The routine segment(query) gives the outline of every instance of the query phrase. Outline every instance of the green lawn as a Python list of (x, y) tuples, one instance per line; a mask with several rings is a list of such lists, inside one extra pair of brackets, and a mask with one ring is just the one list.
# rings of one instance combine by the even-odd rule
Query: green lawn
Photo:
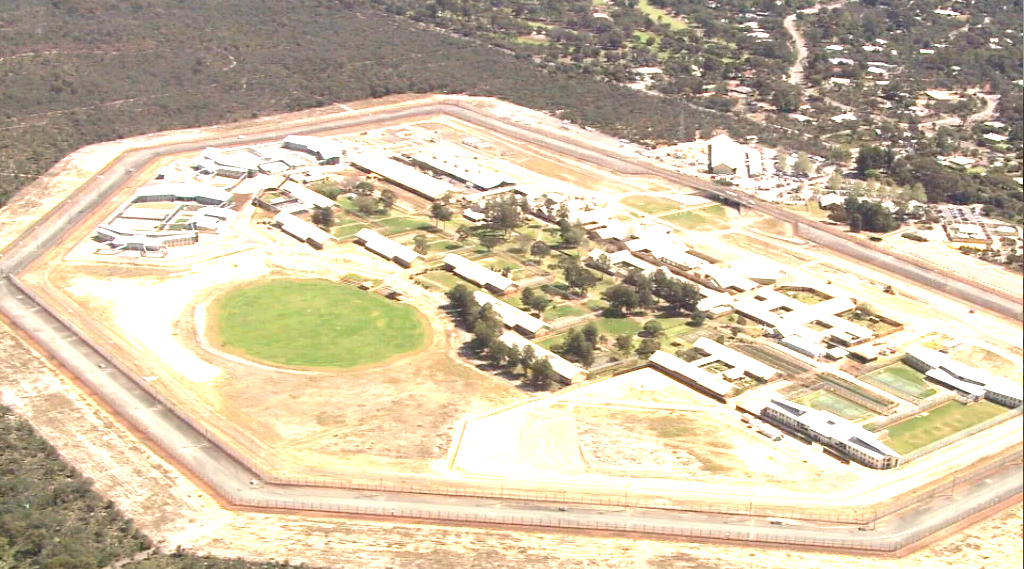
[(583, 315), (589, 312), (585, 309), (575, 305), (566, 303), (567, 304), (560, 304), (546, 310), (544, 314), (544, 319), (547, 321), (552, 321), (559, 318)]
[(682, 229), (697, 229), (716, 224), (715, 220), (696, 212), (704, 210), (697, 210), (695, 211), (685, 211), (663, 216), (660, 219), (668, 223), (670, 223)]
[(348, 368), (382, 361), (391, 357), (416, 351), (424, 347), (429, 334), (425, 319), (414, 308), (353, 287), (322, 280), (273, 279), (233, 289), (221, 295), (211, 305), (211, 338), (216, 346), (266, 362), (293, 366)]
[(381, 233), (388, 235), (399, 233), (411, 230), (428, 228), (432, 226), (430, 222), (424, 218), (418, 217), (390, 217), (376, 222), (382, 225), (384, 229)]
[(910, 395), (920, 398), (925, 398), (937, 393), (925, 380), (923, 374), (903, 363), (899, 363), (868, 374), (868, 377), (886, 384)]
[(353, 222), (351, 223), (344, 223), (333, 228), (333, 235), (340, 240), (354, 236), (358, 231), (367, 226), (363, 223), (359, 222)]
[(872, 415), (871, 411), (855, 403), (836, 394), (826, 391), (818, 391), (795, 401), (796, 403), (820, 410), (831, 412), (836, 415), (848, 420), (855, 420)]
[(637, 7), (640, 11), (648, 15), (656, 23), (667, 25), (670, 29), (675, 30), (687, 29), (688, 25), (684, 19), (676, 17), (664, 9), (651, 5), (649, 0), (639, 0)]
[(952, 400), (923, 414), (887, 427), (889, 438), (884, 443), (897, 452), (904, 454), (980, 423), (1007, 411), (1007, 409), (991, 402), (981, 401), (967, 405)]
[(626, 206), (636, 209), (645, 213), (655, 215), (662, 214), (678, 210), (684, 206), (680, 203), (670, 199), (655, 196), (639, 195), (624, 198), (619, 202)]
[(634, 335), (642, 329), (642, 324), (636, 320), (625, 318), (614, 318), (602, 317), (594, 321), (602, 333), (610, 337), (626, 334)]

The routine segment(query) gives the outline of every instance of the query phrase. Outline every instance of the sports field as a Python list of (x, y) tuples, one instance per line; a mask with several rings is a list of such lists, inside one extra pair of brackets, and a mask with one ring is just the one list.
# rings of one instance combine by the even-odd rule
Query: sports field
[(725, 218), (725, 210), (720, 204), (715, 204), (710, 206), (694, 210), (689, 210), (665, 215), (660, 217), (661, 220), (683, 229), (696, 229), (711, 225), (716, 225), (721, 220)]
[(830, 412), (840, 417), (851, 421), (863, 418), (872, 415), (872, 412), (866, 408), (836, 394), (826, 391), (819, 391), (799, 399), (795, 402), (812, 408)]
[(967, 405), (952, 400), (923, 414), (887, 427), (889, 438), (884, 443), (897, 452), (904, 454), (1004, 413), (1008, 409), (984, 400)]
[(869, 377), (910, 395), (923, 399), (937, 393), (925, 380), (923, 374), (904, 364), (900, 363), (868, 374)]
[(426, 346), (429, 333), (426, 321), (413, 307), (388, 300), (376, 294), (324, 280), (274, 279), (232, 289), (214, 300), (210, 307), (209, 332), (212, 345), (264, 362), (303, 367), (349, 368), (382, 361), (398, 355), (414, 352)]

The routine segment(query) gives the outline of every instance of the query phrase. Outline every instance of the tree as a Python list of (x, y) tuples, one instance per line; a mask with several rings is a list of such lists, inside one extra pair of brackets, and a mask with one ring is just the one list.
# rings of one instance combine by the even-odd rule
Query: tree
[(592, 345), (596, 346), (600, 338), (600, 330), (594, 322), (589, 322), (582, 328), (581, 332), (586, 340)]
[(632, 342), (633, 336), (629, 334), (621, 334), (615, 337), (615, 349), (620, 352), (625, 354), (629, 352), (632, 348)]
[(461, 315), (465, 313), (467, 308), (471, 302), (475, 302), (473, 294), (466, 285), (460, 283), (451, 288), (446, 294), (450, 305), (453, 309)]
[(580, 223), (572, 224), (566, 219), (562, 219), (559, 224), (561, 243), (563, 247), (573, 248), (577, 247), (582, 243), (586, 236), (586, 231)]
[(389, 212), (394, 206), (397, 201), (397, 197), (393, 190), (387, 189), (381, 190), (379, 201), (384, 212)]
[(561, 347), (562, 355), (568, 359), (582, 364), (586, 367), (592, 365), (594, 357), (594, 345), (588, 341), (581, 331), (574, 328), (569, 330)]
[(523, 222), (520, 204), (513, 196), (507, 199), (488, 203), (485, 207), (485, 214), (487, 217), (487, 225), (493, 229), (502, 232), (503, 237), (507, 239), (514, 230), (521, 226)]
[(849, 225), (850, 231), (854, 233), (858, 233), (862, 231), (863, 225), (862, 216), (858, 213), (853, 213), (849, 218)]
[(800, 152), (794, 166), (795, 171), (799, 174), (804, 175), (810, 175), (814, 167), (806, 152)]
[(564, 275), (566, 283), (570, 291), (576, 291), (581, 295), (585, 295), (587, 290), (594, 287), (600, 280), (590, 271), (581, 265), (578, 260), (570, 258), (564, 269)]
[(426, 236), (421, 234), (417, 234), (413, 240), (414, 245), (413, 250), (417, 253), (421, 255), (426, 255), (429, 251), (429, 244)]
[(695, 310), (691, 315), (690, 324), (695, 327), (702, 327), (706, 320), (708, 316), (706, 312), (701, 310)]
[(446, 223), (452, 219), (453, 214), (451, 208), (444, 204), (439, 202), (434, 202), (430, 208), (430, 215), (435, 221), (435, 227), (439, 221), (444, 229)]
[(506, 353), (506, 366), (513, 372), (521, 363), (521, 358), (522, 354), (518, 346), (514, 345), (507, 346)]
[(537, 240), (531, 245), (530, 250), (530, 255), (538, 258), (539, 259), (547, 256), (550, 252), (550, 248), (544, 241)]
[(594, 267), (602, 272), (610, 274), (612, 271), (612, 266), (610, 258), (608, 255), (602, 252), (596, 257), (598, 258), (592, 260)]
[(480, 241), (481, 245), (485, 247), (489, 251), (503, 242), (503, 240), (500, 236), (491, 234), (486, 234), (480, 237)]
[(372, 215), (378, 212), (378, 201), (370, 196), (361, 195), (355, 197), (353, 200), (353, 204), (358, 212), (364, 215)]
[(663, 333), (663, 326), (658, 320), (653, 319), (646, 322), (643, 326), (643, 330), (646, 335), (653, 338), (660, 337)]
[(525, 287), (521, 294), (522, 303), (526, 306), (542, 314), (550, 304), (551, 300), (545, 295), (535, 292), (532, 287)]
[(836, 193), (841, 192), (843, 185), (843, 177), (837, 170), (829, 179), (828, 183), (828, 187), (831, 192)]
[(333, 224), (333, 212), (331, 208), (323, 208), (315, 205), (311, 215), (311, 219), (314, 224), (322, 228), (330, 228)]
[(523, 370), (523, 374), (527, 374), (536, 360), (536, 355), (534, 347), (528, 343), (522, 350), (520, 355), (519, 362)]
[(460, 226), (456, 232), (456, 237), (457, 241), (462, 242), (469, 238), (472, 234), (472, 230), (466, 226)]
[(546, 390), (550, 389), (554, 380), (558, 377), (547, 357), (534, 359), (530, 367), (531, 374), (530, 383), (534, 388), (541, 390)]
[(639, 304), (639, 297), (636, 290), (631, 286), (624, 284), (618, 284), (608, 288), (602, 294), (602, 298), (610, 304), (607, 309), (610, 314), (617, 316), (622, 316), (636, 309)]
[(789, 168), (788, 161), (788, 155), (782, 151), (777, 154), (777, 170), (780, 172), (787, 172)]
[(659, 340), (655, 338), (643, 338), (636, 350), (637, 355), (641, 357), (648, 357), (661, 348), (661, 344)]
[(367, 196), (372, 195), (375, 191), (375, 186), (371, 182), (363, 180), (357, 183), (354, 188), (356, 194)]

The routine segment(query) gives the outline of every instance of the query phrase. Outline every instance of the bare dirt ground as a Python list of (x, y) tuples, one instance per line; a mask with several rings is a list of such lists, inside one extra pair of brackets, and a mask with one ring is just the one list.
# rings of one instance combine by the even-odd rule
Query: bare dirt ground
[[(279, 468), (298, 476), (304, 467), (332, 469), (343, 466), (379, 469), (385, 460), (390, 469), (408, 472), (427, 471), (429, 461), (445, 456), (452, 426), (462, 416), (511, 402), (520, 396), (517, 390), (451, 358), (451, 324), (428, 302), (416, 304), (429, 318), (434, 335), (427, 351), (387, 364), (342, 372), (308, 371), (301, 373), (257, 365), (200, 348), (196, 331), (195, 310), (227, 288), (246, 281), (281, 276), (337, 279), (357, 266), (361, 274), (386, 278), (398, 268), (349, 243), (317, 253), (302, 244), (285, 242), (270, 250), (241, 253), (203, 263), (194, 269), (169, 275), (118, 277), (108, 271), (61, 264), (48, 274), (49, 282), (57, 286), (103, 324), (116, 332), (123, 343), (154, 355), (161, 362), (174, 362), (173, 370), (164, 364), (153, 383), (189, 408), (211, 412), (224, 431), (250, 433), (249, 441), (269, 449)], [(412, 360), (416, 361), (417, 373), (409, 373)], [(153, 298), (162, 300), (154, 307)]]
[(741, 423), (739, 413), (683, 386), (657, 371), (646, 369), (583, 385), (546, 399), (532, 401), (467, 422), (454, 467), (465, 473), (512, 478), (549, 478), (562, 477), (611, 484), (624, 478), (659, 480), (666, 489), (672, 481), (697, 482), (709, 488), (717, 484), (746, 488), (816, 492), (847, 490), (869, 470), (853, 469), (834, 460), (819, 460), (819, 453), (793, 440), (771, 443)]
[[(1020, 383), (1023, 379), (1022, 366), (1019, 352), (1002, 355), (980, 346), (965, 346), (951, 352), (951, 357), (956, 361), (983, 369), (993, 374), (1012, 379)], [(1007, 356), (1017, 355), (1015, 359)]]
[(280, 560), (329, 567), (358, 567), (370, 569), (529, 568), (690, 569), (828, 567), (855, 565), (863, 569), (921, 568), (1005, 569), (1021, 567), (1022, 508), (1018, 505), (903, 559), (867, 558), (843, 555), (606, 536), (516, 531), (500, 528), (464, 528), (275, 514), (261, 514), (224, 510), (173, 467), (152, 452), (17, 339), (8, 329), (0, 324), (0, 390), (4, 402), (29, 420), (57, 449), (63, 457), (95, 480), (97, 490), (109, 498), (167, 552), (179, 546), (193, 553), (256, 560)]

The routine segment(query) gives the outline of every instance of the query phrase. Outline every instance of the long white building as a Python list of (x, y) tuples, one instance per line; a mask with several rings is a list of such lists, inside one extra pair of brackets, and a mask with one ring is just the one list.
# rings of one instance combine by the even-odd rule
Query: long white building
[(532, 337), (545, 328), (550, 326), (546, 323), (517, 308), (499, 300), (481, 291), (475, 291), (473, 296), (479, 306), (489, 305), (502, 320), (505, 325), (523, 335)]
[(953, 360), (949, 355), (920, 346), (912, 346), (906, 352), (904, 360), (909, 366), (925, 374), (931, 380), (972, 397), (983, 397), (995, 403), (1012, 408), (1022, 405), (1024, 389), (1022, 385), (1004, 377), (992, 375), (973, 367)]
[(790, 431), (820, 443), (849, 458), (866, 466), (877, 469), (888, 469), (900, 465), (901, 456), (878, 440), (874, 434), (827, 411), (817, 410), (782, 399), (772, 399), (761, 412), (763, 418)]
[(521, 351), (527, 347), (531, 346), (536, 358), (548, 360), (556, 374), (561, 378), (563, 383), (568, 384), (576, 383), (586, 378), (586, 370), (572, 363), (514, 332), (510, 331), (500, 336), (499, 340), (507, 346), (515, 346)]

